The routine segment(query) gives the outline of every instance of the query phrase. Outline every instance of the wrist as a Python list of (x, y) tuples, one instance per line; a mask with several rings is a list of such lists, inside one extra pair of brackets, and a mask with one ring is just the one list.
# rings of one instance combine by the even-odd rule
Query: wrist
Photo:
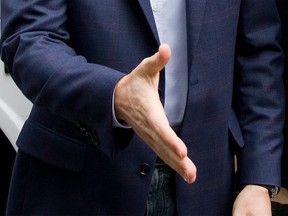
[(268, 193), (269, 197), (271, 198), (275, 198), (276, 196), (279, 192), (279, 187), (273, 185), (257, 184), (252, 184), (250, 185), (246, 185), (245, 187), (249, 186), (250, 188), (250, 186), (255, 187), (259, 189), (261, 189), (267, 193)]

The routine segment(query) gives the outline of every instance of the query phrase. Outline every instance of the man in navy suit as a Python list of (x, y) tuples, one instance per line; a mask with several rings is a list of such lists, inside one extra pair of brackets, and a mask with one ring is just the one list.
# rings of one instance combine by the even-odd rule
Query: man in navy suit
[[(280, 184), (280, 160), (282, 149), (282, 134), (284, 110), (284, 89), (282, 83), (283, 59), (279, 39), (280, 25), (274, 0), (205, 0), (161, 1), (129, 0), (56, 0), (50, 1), (2, 0), (2, 26), (1, 55), (6, 68), (22, 91), (34, 104), (32, 111), (22, 130), (17, 143), (19, 148), (14, 167), (7, 207), (7, 215), (173, 215), (248, 215), (271, 215), (270, 195), (275, 195)], [(234, 159), (235, 151), (238, 159), (239, 180), (243, 188), (233, 204), (235, 194)]]

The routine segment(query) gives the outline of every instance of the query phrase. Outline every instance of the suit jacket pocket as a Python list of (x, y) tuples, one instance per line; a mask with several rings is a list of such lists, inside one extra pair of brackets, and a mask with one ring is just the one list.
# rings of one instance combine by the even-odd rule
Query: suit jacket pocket
[(244, 145), (244, 141), (243, 137), (239, 123), (238, 119), (234, 110), (232, 108), (231, 111), (229, 119), (229, 128), (231, 132), (231, 133), (235, 140), (237, 144), (241, 147), (245, 146)]
[(52, 130), (32, 120), (28, 120), (23, 127), (18, 139), (17, 144), (19, 148), (24, 152), (48, 164), (67, 170), (75, 172), (79, 172), (82, 168), (84, 164), (85, 157), (86, 151), (86, 144), (77, 140), (71, 138)]

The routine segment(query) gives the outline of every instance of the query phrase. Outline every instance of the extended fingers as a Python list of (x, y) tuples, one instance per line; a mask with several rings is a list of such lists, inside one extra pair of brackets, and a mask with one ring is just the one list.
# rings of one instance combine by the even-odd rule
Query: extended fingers
[(179, 159), (179, 154), (178, 152), (176, 158), (174, 158), (174, 160), (168, 161), (167, 164), (171, 166), (178, 174), (180, 174), (185, 181), (190, 184), (194, 182), (196, 179), (196, 175), (197, 171), (196, 167), (189, 157), (187, 155), (187, 149), (185, 145), (184, 144), (182, 145), (177, 145), (177, 150), (175, 151), (180, 151), (182, 155), (181, 159)]
[(159, 136), (161, 140), (156, 147), (156, 152), (161, 159), (168, 165), (172, 168), (179, 174), (180, 174), (185, 181), (190, 184), (193, 183), (196, 179), (196, 167), (189, 157), (188, 156), (188, 151), (186, 146), (183, 142), (175, 133), (171, 128), (170, 125), (166, 130), (164, 124), (158, 132), (157, 132)]
[(180, 173), (180, 174), (184, 179), (187, 183), (192, 184), (194, 182), (195, 182), (197, 175), (197, 171), (196, 167), (192, 161), (187, 157), (186, 156), (183, 160), (183, 169), (182, 167), (183, 173)]
[(171, 158), (166, 161), (164, 160), (166, 163), (168, 165), (178, 173), (188, 184), (193, 184), (191, 183), (195, 182), (197, 175), (197, 169), (195, 165), (188, 156), (186, 156), (181, 160), (175, 161), (171, 160)]

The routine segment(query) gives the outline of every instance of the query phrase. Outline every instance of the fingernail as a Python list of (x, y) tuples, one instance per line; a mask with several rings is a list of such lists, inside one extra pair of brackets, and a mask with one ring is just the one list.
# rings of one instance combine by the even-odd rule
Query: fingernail
[(185, 182), (189, 183), (188, 180), (187, 176), (188, 178), (187, 174), (184, 174), (183, 178)]
[(195, 179), (191, 177), (189, 178), (187, 174), (185, 174), (184, 178), (183, 176), (184, 181), (188, 183), (188, 184), (192, 184), (195, 180)]

